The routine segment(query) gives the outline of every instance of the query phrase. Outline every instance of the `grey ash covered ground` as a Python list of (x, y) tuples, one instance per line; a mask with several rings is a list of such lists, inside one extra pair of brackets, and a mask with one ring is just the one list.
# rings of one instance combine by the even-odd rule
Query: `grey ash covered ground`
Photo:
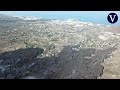
[(100, 63), (111, 56), (112, 52), (119, 48), (120, 43), (119, 34), (109, 33), (105, 30), (107, 32), (103, 32), (105, 28), (109, 26), (97, 24), (82, 22), (81, 22), (77, 20), (47, 20), (43, 19), (37, 20), (25, 20), (21, 19), (18, 17), (13, 17), (2, 15), (0, 15), (0, 78), (3, 79), (22, 79), (26, 78), (27, 79), (31, 78), (36, 79), (68, 79), (66, 78), (75, 79), (96, 79), (103, 74), (103, 70), (104, 68)]

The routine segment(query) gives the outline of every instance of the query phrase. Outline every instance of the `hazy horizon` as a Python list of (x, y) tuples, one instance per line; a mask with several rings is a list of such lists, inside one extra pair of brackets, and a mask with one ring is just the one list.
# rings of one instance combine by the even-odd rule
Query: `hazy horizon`
[(116, 25), (120, 25), (120, 20), (118, 19), (117, 23), (113, 24), (110, 24), (107, 20), (107, 15), (112, 12), (116, 13), (118, 16), (119, 18), (120, 14), (120, 11), (0, 11), (0, 14), (3, 14), (13, 16), (26, 16), (39, 17), (47, 19), (75, 19), (85, 22), (89, 22), (101, 24)]

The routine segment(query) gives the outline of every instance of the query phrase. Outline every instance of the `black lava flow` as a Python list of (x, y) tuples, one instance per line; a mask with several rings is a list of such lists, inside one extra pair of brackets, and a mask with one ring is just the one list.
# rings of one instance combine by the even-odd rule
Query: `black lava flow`
[(117, 49), (115, 48), (110, 48), (102, 50), (100, 50), (92, 48), (80, 48), (79, 47), (79, 51), (74, 50), (71, 48), (78, 48), (77, 46), (66, 46), (58, 55), (58, 56), (51, 57), (37, 58), (38, 53), (39, 55), (43, 53), (43, 49), (39, 48), (32, 48), (20, 49), (13, 51), (5, 52), (0, 54), (0, 78), (3, 79), (23, 79), (30, 76), (34, 77), (37, 79), (95, 79), (103, 73), (103, 67), (100, 63), (104, 61), (104, 59), (109, 58), (111, 53), (115, 50)]

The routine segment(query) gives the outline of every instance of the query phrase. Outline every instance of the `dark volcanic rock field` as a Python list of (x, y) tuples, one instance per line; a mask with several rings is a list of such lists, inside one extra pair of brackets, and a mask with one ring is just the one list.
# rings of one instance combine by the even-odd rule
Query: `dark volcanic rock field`
[(103, 60), (109, 57), (112, 51), (117, 50), (114, 48), (109, 48), (105, 50), (97, 50), (93, 48), (80, 48), (79, 47), (79, 51), (74, 50), (74, 48), (78, 48), (77, 46), (67, 46), (55, 57), (51, 57), (45, 58), (47, 57), (41, 58), (36, 58), (37, 55), (42, 53), (43, 51), (42, 49), (36, 48), (20, 49), (15, 51), (5, 52), (0, 54), (0, 78), (7, 79), (17, 79), (30, 77), (34, 78), (43, 79), (65, 79), (69, 78), (78, 79), (95, 79), (99, 76), (102, 75), (103, 66), (100, 65), (101, 62), (103, 62)]
[(120, 48), (120, 40), (119, 27), (111, 27), (104, 25), (87, 22), (82, 22), (78, 20), (48, 20), (44, 19), (36, 20), (25, 20), (21, 19), (18, 17), (14, 17), (10, 16), (0, 15), (0, 78), (3, 79), (96, 79), (103, 74), (103, 70), (104, 68), (101, 64), (103, 61), (111, 56), (112, 52), (119, 48)]

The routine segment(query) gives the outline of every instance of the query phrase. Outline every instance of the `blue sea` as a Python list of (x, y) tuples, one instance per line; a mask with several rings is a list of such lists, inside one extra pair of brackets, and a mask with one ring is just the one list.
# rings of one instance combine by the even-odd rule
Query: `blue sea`
[(118, 15), (118, 19), (117, 23), (113, 24), (116, 25), (120, 25), (120, 18), (119, 20), (120, 16), (120, 11), (0, 11), (0, 14), (4, 14), (12, 16), (28, 16), (39, 17), (47, 19), (75, 19), (85, 22), (89, 22), (101, 24), (112, 25), (108, 22), (107, 18), (108, 14), (112, 12), (116, 13)]

